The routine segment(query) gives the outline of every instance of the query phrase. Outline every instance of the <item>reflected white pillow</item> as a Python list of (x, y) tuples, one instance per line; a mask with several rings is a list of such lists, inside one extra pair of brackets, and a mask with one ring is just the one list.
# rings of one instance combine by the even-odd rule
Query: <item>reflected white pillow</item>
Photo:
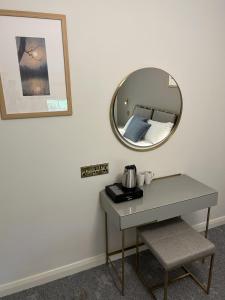
[(151, 125), (146, 134), (144, 138), (146, 140), (153, 144), (159, 143), (161, 141), (168, 136), (174, 124), (170, 122), (164, 123), (151, 120), (146, 121)]

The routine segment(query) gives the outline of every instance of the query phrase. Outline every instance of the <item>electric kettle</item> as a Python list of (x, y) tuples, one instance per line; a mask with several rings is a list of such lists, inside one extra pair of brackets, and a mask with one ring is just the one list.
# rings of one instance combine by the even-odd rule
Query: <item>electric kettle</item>
[(122, 176), (122, 186), (127, 189), (134, 189), (136, 186), (136, 175), (137, 171), (136, 170), (136, 166), (134, 165), (127, 165), (129, 166), (125, 166), (124, 172)]

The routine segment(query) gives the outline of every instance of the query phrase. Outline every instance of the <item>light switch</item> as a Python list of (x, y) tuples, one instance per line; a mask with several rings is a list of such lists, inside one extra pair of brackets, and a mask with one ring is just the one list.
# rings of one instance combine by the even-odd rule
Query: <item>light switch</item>
[(81, 167), (81, 178), (89, 177), (94, 176), (106, 174), (110, 173), (109, 172), (109, 165), (108, 163), (105, 163), (101, 164), (93, 165)]

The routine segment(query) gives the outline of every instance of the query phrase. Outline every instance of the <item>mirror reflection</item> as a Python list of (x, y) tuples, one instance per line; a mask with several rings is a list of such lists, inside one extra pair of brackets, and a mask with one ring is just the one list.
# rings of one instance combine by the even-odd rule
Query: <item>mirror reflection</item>
[(119, 86), (116, 91), (112, 100), (111, 109), (111, 123), (114, 131), (119, 140), (127, 146), (135, 150), (149, 150), (165, 142), (168, 138), (175, 130), (180, 120), (182, 109), (182, 99), (180, 90), (174, 78), (169, 74), (162, 70), (154, 68), (145, 68), (136, 71), (129, 75)]

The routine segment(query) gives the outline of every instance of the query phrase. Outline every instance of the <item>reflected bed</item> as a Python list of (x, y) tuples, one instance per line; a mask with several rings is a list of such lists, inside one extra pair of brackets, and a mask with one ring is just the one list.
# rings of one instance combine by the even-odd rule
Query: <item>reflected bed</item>
[[(158, 143), (165, 139), (170, 133), (176, 121), (177, 117), (175, 113), (170, 112), (161, 110), (157, 108), (143, 106), (141, 105), (136, 105), (134, 109), (133, 114), (128, 120), (124, 127), (118, 127), (118, 130), (121, 136), (123, 136), (127, 141), (133, 145), (140, 147), (147, 147)], [(137, 141), (134, 141), (124, 136), (125, 133), (134, 116), (137, 116), (141, 118), (145, 118), (146, 121), (150, 126), (143, 138)]]

